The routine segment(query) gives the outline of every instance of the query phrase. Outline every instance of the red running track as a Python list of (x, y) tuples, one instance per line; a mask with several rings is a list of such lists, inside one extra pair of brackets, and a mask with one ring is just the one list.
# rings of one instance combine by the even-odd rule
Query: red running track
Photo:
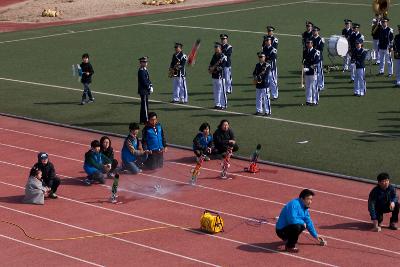
[[(373, 266), (379, 263), (392, 265), (400, 259), (399, 233), (385, 229), (380, 233), (371, 232), (366, 200), (372, 185), (265, 165), (261, 165), (261, 172), (255, 176), (241, 171), (249, 163), (233, 159), (230, 176), (232, 180), (218, 180), (219, 161), (205, 162), (196, 187), (187, 184), (194, 159), (191, 152), (172, 148), (167, 152), (164, 169), (154, 172), (145, 171), (142, 175), (121, 175), (120, 196), (124, 203), (116, 206), (108, 202), (111, 180), (105, 185), (84, 186), (81, 180), (85, 177), (82, 168), (82, 160), (91, 140), (100, 138), (98, 134), (6, 117), (0, 115), (0, 164), (2, 172), (0, 179), (0, 218), (19, 224), (31, 235), (48, 238), (61, 238), (136, 230), (158, 227), (163, 228), (117, 236), (60, 241), (39, 241), (28, 239), (17, 229), (6, 224), (0, 224), (0, 260), (14, 266), (32, 265), (32, 258), (40, 258), (34, 265), (41, 266), (50, 263), (66, 266), (72, 265), (117, 266), (187, 266), (200, 265), (223, 266), (311, 266), (315, 265), (338, 266)], [(300, 237), (300, 254), (288, 254), (283, 251), (283, 243), (276, 237), (274, 229), (275, 219), (284, 203), (297, 196), (301, 189), (307, 187), (317, 192), (310, 212), (318, 232), (328, 240), (328, 247), (319, 247), (307, 233)], [(44, 207), (21, 204), (27, 173), (34, 162), (38, 151), (47, 151), (63, 181), (59, 191), (60, 198), (56, 200), (46, 200)], [(199, 219), (204, 209), (218, 210), (225, 221), (225, 232), (214, 236), (199, 232)], [(119, 150), (124, 140), (112, 137), (114, 149)], [(266, 224), (256, 225), (250, 220), (255, 217), (268, 219)], [(162, 186), (158, 193), (152, 187), (158, 183)]]

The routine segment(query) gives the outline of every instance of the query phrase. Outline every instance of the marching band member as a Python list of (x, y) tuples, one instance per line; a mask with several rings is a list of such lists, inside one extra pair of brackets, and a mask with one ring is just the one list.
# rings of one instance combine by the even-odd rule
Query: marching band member
[(306, 40), (311, 38), (312, 37), (312, 33), (313, 23), (309, 21), (306, 21), (305, 27), (306, 25), (306, 31), (302, 34), (302, 38), (303, 50), (307, 49), (306, 48)]
[(314, 26), (312, 31), (313, 35), (312, 37), (313, 45), (314, 48), (319, 51), (320, 60), (317, 66), (317, 87), (318, 91), (320, 91), (324, 90), (324, 82), (323, 63), (323, 57), (324, 41), (319, 35), (320, 28), (316, 26)]
[(223, 69), (227, 63), (227, 58), (222, 52), (222, 44), (216, 42), (214, 46), (214, 50), (215, 52), (210, 62), (208, 70), (212, 77), (213, 90), (215, 109), (222, 110), (227, 108), (227, 98), (225, 86), (224, 76)]
[(270, 96), (269, 89), (269, 73), (271, 70), (271, 64), (268, 62), (266, 62), (266, 54), (262, 53), (258, 53), (259, 63), (257, 63), (253, 72), (253, 75), (256, 87), (256, 111), (255, 115), (264, 115), (263, 106), (265, 111), (265, 116), (270, 116), (271, 114)]
[(144, 57), (139, 58), (140, 66), (138, 72), (138, 94), (140, 95), (141, 99), (140, 119), (140, 123), (145, 124), (148, 120), (148, 100), (149, 96), (153, 91), (153, 87), (149, 77), (149, 74), (147, 68), (148, 61), (148, 57), (144, 56)]
[(182, 49), (183, 45), (180, 43), (175, 43), (175, 52), (172, 57), (169, 70), (169, 77), (172, 78), (173, 84), (173, 98), (171, 103), (188, 103), (188, 95), (185, 75), (186, 77), (185, 65), (187, 60), (187, 56), (183, 53)]
[(380, 69), (378, 75), (384, 75), (385, 61), (387, 62), (388, 68), (388, 77), (391, 77), (393, 74), (393, 64), (391, 56), (391, 52), (393, 44), (394, 35), (393, 34), (393, 29), (389, 27), (388, 28), (388, 23), (389, 19), (388, 18), (384, 18), (381, 20), (382, 28), (379, 33), (379, 41), (378, 45), (379, 49), (380, 65), (379, 64)]
[(382, 28), (379, 14), (376, 14), (374, 19), (372, 21), (372, 26), (371, 35), (373, 39), (373, 48), (372, 59), (376, 62), (374, 63), (378, 65), (380, 64), (379, 47), (378, 47), (380, 31)]
[(320, 52), (313, 47), (313, 39), (306, 39), (306, 48), (303, 52), (303, 63), (305, 79), (305, 83), (306, 105), (311, 106), (318, 105), (319, 99), (319, 92), (317, 88), (317, 66), (320, 61)]
[(278, 49), (278, 38), (274, 36), (273, 31), (275, 31), (275, 28), (272, 26), (267, 26), (267, 36), (266, 34), (263, 38), (263, 41), (262, 48), (264, 47), (265, 41), (269, 36), (271, 39), (272, 46), (276, 49)]
[(394, 53), (394, 57), (396, 73), (396, 83), (395, 87), (400, 87), (400, 25), (397, 25), (399, 33), (395, 36), (393, 45)]
[(233, 89), (232, 86), (232, 73), (231, 62), (231, 58), (233, 47), (229, 44), (228, 43), (228, 35), (224, 34), (220, 34), (220, 36), (222, 47), (222, 52), (227, 58), (227, 63), (223, 70), (224, 71), (225, 83), (226, 93), (231, 94)]
[[(349, 38), (352, 32), (352, 21), (348, 19), (345, 19), (344, 22), (345, 22), (345, 26), (342, 31), (342, 36), (349, 40)], [(343, 71), (347, 71), (349, 69), (349, 65), (351, 56), (349, 52), (348, 50), (348, 52), (344, 58), (344, 62)]]
[[(354, 22), (352, 27), (353, 31), (349, 38), (349, 50), (351, 55), (356, 48), (356, 40), (362, 39), (364, 42), (364, 36), (360, 33), (359, 28), (360, 28), (360, 24)], [(355, 76), (355, 67), (354, 62), (351, 62), (350, 67), (351, 78), (350, 83), (354, 82)]]
[(363, 96), (366, 94), (366, 90), (365, 69), (365, 61), (367, 53), (367, 51), (362, 47), (363, 43), (363, 39), (359, 39), (355, 41), (356, 45), (356, 49), (353, 51), (352, 56), (352, 61), (354, 62), (356, 70), (355, 73), (354, 92), (354, 96)]
[(273, 101), (278, 99), (279, 95), (279, 92), (277, 82), (277, 49), (273, 47), (272, 42), (272, 38), (269, 36), (267, 36), (264, 41), (264, 46), (262, 51), (268, 60), (271, 66), (271, 69), (269, 73), (269, 84)]

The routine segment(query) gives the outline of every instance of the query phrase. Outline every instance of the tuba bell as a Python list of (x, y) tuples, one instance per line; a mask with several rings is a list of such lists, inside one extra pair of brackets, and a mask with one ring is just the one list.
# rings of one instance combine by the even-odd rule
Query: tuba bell
[(381, 17), (387, 17), (388, 13), (389, 6), (390, 4), (390, 0), (373, 0), (372, 2), (372, 6), (373, 12)]

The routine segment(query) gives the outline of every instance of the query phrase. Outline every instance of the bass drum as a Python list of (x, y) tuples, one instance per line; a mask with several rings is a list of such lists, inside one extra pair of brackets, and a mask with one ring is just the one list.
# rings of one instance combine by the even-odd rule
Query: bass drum
[(341, 36), (336, 35), (332, 35), (328, 40), (328, 52), (330, 56), (336, 56), (345, 57), (348, 51), (348, 43), (347, 39)]

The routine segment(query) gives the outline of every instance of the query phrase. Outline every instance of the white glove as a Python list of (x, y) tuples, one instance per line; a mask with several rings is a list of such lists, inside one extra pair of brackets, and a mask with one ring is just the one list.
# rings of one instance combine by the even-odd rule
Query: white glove
[(303, 70), (304, 72), (308, 72), (309, 70), (309, 68), (304, 68)]
[(154, 90), (152, 86), (150, 88), (150, 93), (153, 93)]

